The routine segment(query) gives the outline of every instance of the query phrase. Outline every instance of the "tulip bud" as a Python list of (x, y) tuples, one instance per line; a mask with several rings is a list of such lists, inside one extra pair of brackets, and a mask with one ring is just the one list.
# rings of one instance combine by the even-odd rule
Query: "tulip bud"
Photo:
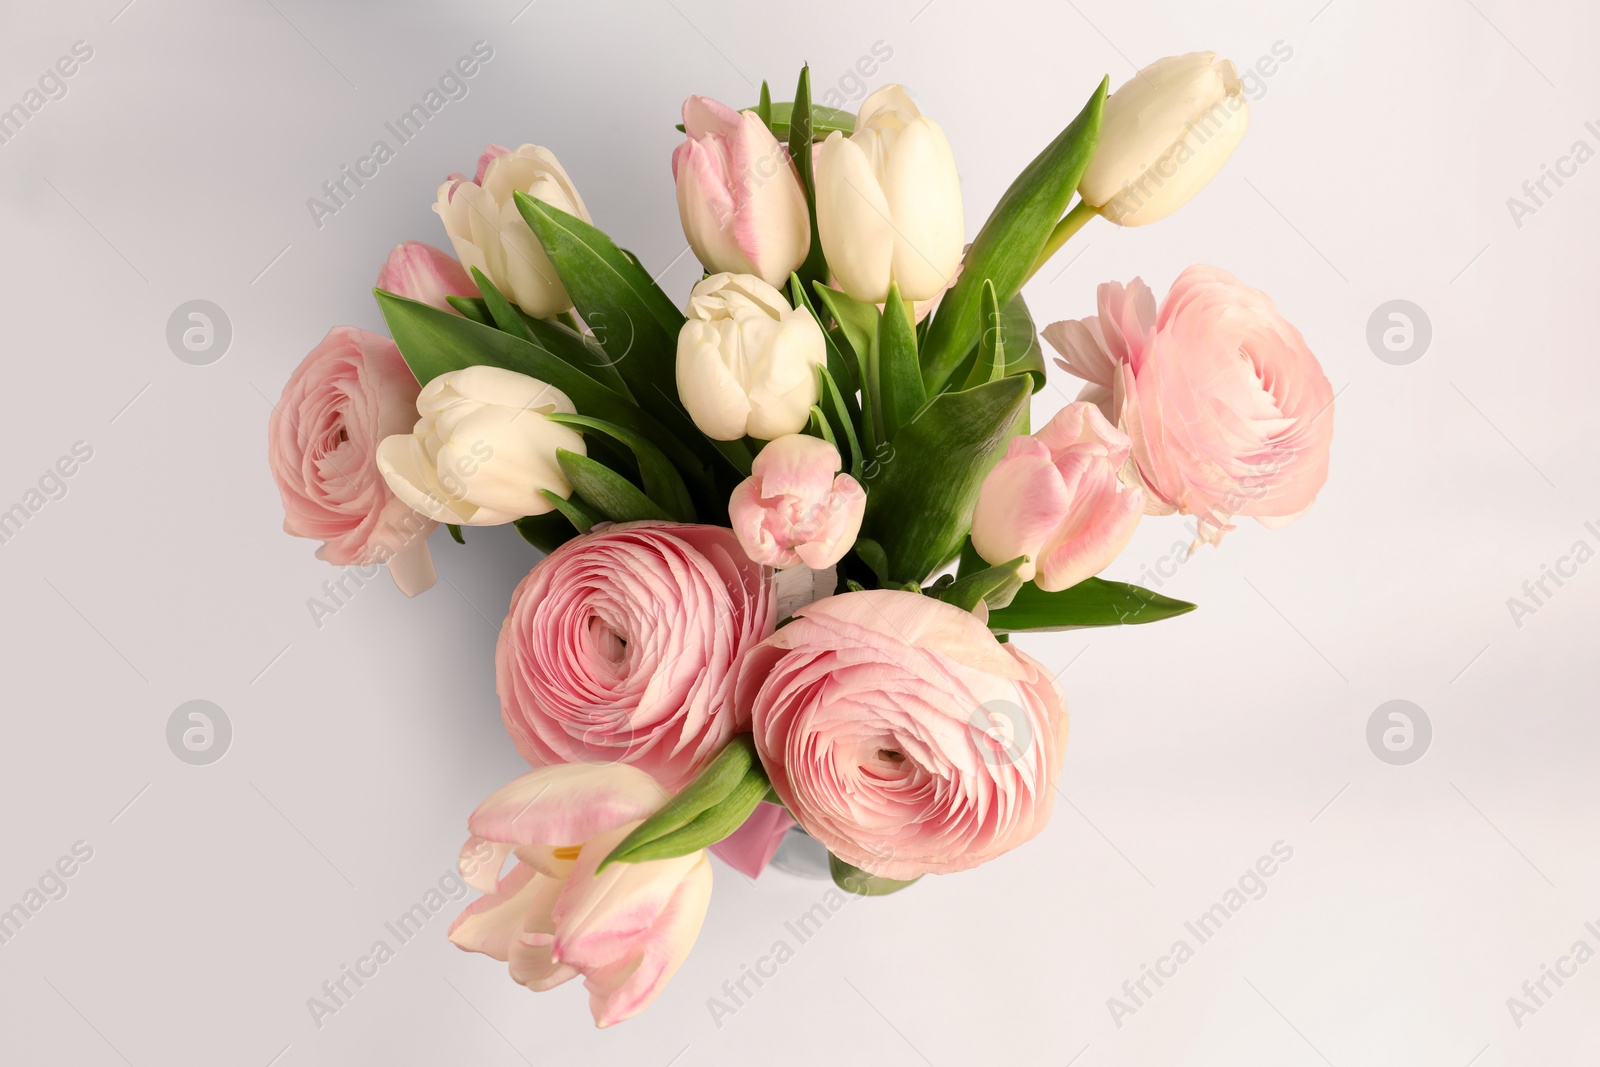
[(552, 413), (576, 414), (575, 407), (563, 392), (537, 379), (497, 367), (478, 365), (440, 375), (423, 387), (416, 403), (419, 417), (412, 434), (386, 437), (377, 448), (377, 466), (397, 498), (418, 512), (440, 522), (478, 526), (499, 525), (526, 516), (548, 513), (553, 507), (539, 490), (549, 490), (566, 499), (572, 490), (558, 462), (557, 449), (587, 454), (581, 435), (545, 417)]
[(1139, 72), (1107, 99), (1098, 145), (1078, 188), (1083, 200), (1112, 222), (1130, 227), (1161, 220), (1187, 202), (1215, 176), (1243, 138), (1250, 118), (1242, 83), (1232, 62), (1218, 58), (1212, 51), (1162, 58)]
[(851, 475), (840, 473), (842, 459), (835, 445), (816, 437), (795, 433), (777, 438), (764, 447), (754, 460), (752, 475), (735, 488), (729, 503), (730, 524), (752, 562), (785, 569), (802, 563), (816, 571), (833, 566), (853, 547), (863, 518), (866, 493)]
[(972, 525), (972, 546), (984, 560), (996, 566), (1024, 555), (1029, 557), (1017, 576), (1049, 592), (1063, 590), (1098, 573), (1124, 549), (1145, 509), (1145, 490), (1122, 485), (1117, 474), (1130, 455), (1131, 439), (1105, 419), (1093, 404), (1081, 401), (1067, 405), (1035, 435), (1012, 438), (1006, 454), (985, 479), (980, 491)]
[(840, 132), (831, 133), (817, 153), (816, 205), (819, 234), (830, 269), (841, 289), (857, 300), (882, 304), (893, 281), (904, 299), (915, 301), (932, 298), (949, 285), (963, 252), (964, 222), (959, 180), (950, 146), (939, 124), (923, 116), (901, 86), (891, 85), (876, 90), (863, 102), (854, 133), (847, 138)]
[(394, 248), (380, 271), (375, 287), (449, 312), (455, 310), (447, 301), (447, 296), (478, 297), (480, 292), (462, 265), (440, 249), (419, 241), (406, 241)]
[(678, 338), (676, 376), (679, 397), (693, 420), (705, 435), (717, 440), (735, 440), (746, 435), (767, 440), (798, 432), (807, 424), (810, 407), (818, 401), (818, 383), (815, 367), (826, 363), (826, 338), (808, 309), (791, 307), (777, 289), (751, 274), (718, 273), (702, 280), (693, 289), (686, 320)]
[(804, 193), (790, 155), (755, 112), (736, 112), (715, 100), (693, 95), (682, 106), (687, 139), (673, 152), (672, 163), (681, 222), (686, 238), (707, 271), (753, 274), (774, 286), (781, 286), (805, 260), (810, 248), (810, 219)]
[(440, 186), (434, 210), (441, 216), (458, 258), (465, 267), (480, 269), (508, 299), (535, 318), (551, 318), (573, 307), (556, 270), (515, 206), (513, 193), (520, 191), (587, 222), (592, 220), (578, 192), (554, 154), (540, 146), (525, 144), (514, 151), (491, 144), (480, 158), (474, 181), (456, 173)]

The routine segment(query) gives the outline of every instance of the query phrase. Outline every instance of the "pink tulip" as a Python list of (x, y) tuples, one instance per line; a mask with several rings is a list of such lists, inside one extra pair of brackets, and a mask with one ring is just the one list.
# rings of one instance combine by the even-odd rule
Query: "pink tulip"
[(803, 434), (790, 434), (769, 442), (754, 459), (752, 475), (734, 489), (729, 504), (730, 523), (747, 556), (756, 563), (785, 569), (803, 563), (816, 571), (833, 565), (851, 549), (859, 532), (867, 494), (851, 475), (839, 473), (842, 459), (836, 447), (824, 440)]
[(291, 535), (322, 540), (317, 557), (340, 567), (386, 562), (397, 585), (409, 597), (430, 588), (436, 579), (426, 540), (437, 525), (397, 499), (378, 470), (375, 449), (384, 436), (409, 432), (417, 417), (418, 384), (391, 339), (351, 327), (335, 327), (306, 357), (287, 382), (269, 421), (269, 463), (285, 509), (284, 530)]
[(786, 150), (754, 112), (739, 112), (706, 97), (690, 96), (682, 110), (687, 137), (673, 153), (672, 162), (681, 221), (686, 238), (709, 273), (752, 274), (779, 288), (806, 259), (811, 239), (809, 212), (796, 170)]
[(1010, 644), (1001, 644), (974, 614), (920, 593), (882, 589), (846, 593), (814, 602), (747, 655), (739, 671), (738, 706), (751, 720), (755, 742), (774, 789), (801, 826), (840, 859), (892, 880), (963, 870), (985, 862), (1034, 837), (1048, 821), (1065, 742), (1066, 714), (1063, 694), (1048, 670)]
[(467, 270), (451, 256), (436, 247), (417, 241), (405, 241), (393, 249), (381, 270), (376, 283), (376, 288), (428, 304), (441, 310), (455, 311), (445, 298), (449, 296), (476, 297), (480, 294)]
[[(712, 875), (704, 850), (680, 857), (637, 863), (616, 863), (597, 874), (598, 865), (627, 834), (667, 801), (666, 791), (644, 772), (622, 765), (599, 767), (570, 764), (534, 770), (496, 791), (469, 817), (470, 836), (458, 859), (463, 881), (487, 894), (467, 907), (450, 927), (449, 939), (464, 950), (483, 953), (508, 964), (513, 980), (535, 991), (545, 991), (583, 974), (596, 1026), (605, 1027), (637, 1015), (661, 991), (693, 947), (709, 904)], [(517, 862), (501, 877), (503, 862), (514, 851)]]
[(503, 720), (519, 752), (535, 766), (574, 762), (635, 764), (675, 793), (696, 775), (744, 726), (733, 707), (734, 672), (745, 651), (771, 633), (776, 621), (772, 571), (748, 560), (730, 529), (649, 521), (609, 525), (570, 540), (537, 564), (516, 589), (496, 650), (496, 675)]
[(1101, 571), (1127, 545), (1144, 511), (1145, 492), (1122, 484), (1117, 475), (1130, 453), (1130, 438), (1107, 421), (1092, 404), (1077, 401), (1063, 409), (1035, 435), (1012, 438), (1006, 454), (982, 484), (972, 524), (972, 545), (984, 560), (997, 565), (1025, 555), (1029, 559), (1017, 573), (1023, 581), (1033, 580), (1040, 589), (1053, 592), (1068, 588)]
[(1269, 298), (1218, 268), (1196, 264), (1181, 273), (1158, 311), (1151, 291), (1137, 278), (1128, 287), (1110, 282), (1099, 287), (1099, 315), (1052, 324), (1042, 332), (1063, 357), (1058, 364), (1089, 383), (1080, 394), (1130, 435), (1132, 460), (1152, 498), (1151, 510), (1196, 515), (1200, 540), (1218, 541), (1236, 515), (1248, 515), (1268, 526), (1282, 526), (1308, 509), (1327, 478), (1334, 392), (1299, 332), (1281, 316)]

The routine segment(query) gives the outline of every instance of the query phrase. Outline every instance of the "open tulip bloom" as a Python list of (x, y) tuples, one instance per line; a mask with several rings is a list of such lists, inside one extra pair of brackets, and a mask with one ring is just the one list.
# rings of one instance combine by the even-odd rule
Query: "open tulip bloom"
[[(462, 880), (483, 892), (449, 930), (454, 944), (507, 963), (512, 979), (534, 991), (582, 978), (596, 1023), (607, 1027), (647, 1007), (691, 951), (712, 898), (712, 853), (754, 878), (787, 838), (822, 855), (841, 891), (876, 896), (978, 866), (1036, 837), (1049, 822), (1067, 739), (1067, 702), (1053, 670), (1030, 657), (1010, 635), (1168, 620), (1196, 606), (1104, 577), (1147, 516), (1186, 515), (1192, 550), (1219, 542), (1241, 516), (1277, 528), (1306, 513), (1327, 477), (1334, 395), (1306, 340), (1269, 298), (1216, 266), (1189, 267), (1161, 301), (1139, 278), (1081, 294), (1081, 314), (1037, 329), (1021, 288), (1094, 216), (1124, 227), (1154, 222), (1180, 208), (1217, 174), (1246, 130), (1249, 114), (1231, 63), (1203, 51), (1157, 61), (1111, 95), (1105, 81), (1013, 182), (974, 234), (963, 219), (957, 148), (903, 86), (879, 87), (855, 114), (813, 105), (804, 69), (793, 99), (739, 110), (700, 96), (682, 105), (684, 139), (670, 160), (682, 228), (707, 274), (689, 293), (666, 294), (643, 263), (593, 223), (578, 186), (549, 147), (487, 147), (472, 178), (452, 173), (434, 203), (453, 252), (408, 240), (384, 263), (375, 296), (393, 339), (338, 326), (293, 374), (270, 420), (270, 461), (292, 534), (322, 541), (318, 556), (335, 565), (386, 565), (411, 596), (433, 583), (427, 537), (441, 523), (464, 545), (485, 525), (511, 524), (540, 554), (516, 589), (495, 650), (496, 683), (508, 738), (533, 770), (491, 794), (469, 819)], [(1029, 411), (1049, 375), (1079, 378), (1078, 399), (1058, 410)]]

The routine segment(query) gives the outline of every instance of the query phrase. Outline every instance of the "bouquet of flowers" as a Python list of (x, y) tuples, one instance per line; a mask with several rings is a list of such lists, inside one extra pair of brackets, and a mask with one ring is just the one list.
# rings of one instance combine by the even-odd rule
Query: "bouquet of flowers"
[[(1184, 270), (1160, 304), (1141, 280), (1099, 287), (1097, 314), (1036, 330), (1021, 287), (1096, 214), (1122, 227), (1155, 222), (1190, 200), (1222, 166), (1246, 130), (1249, 111), (1233, 64), (1201, 52), (1157, 61), (1109, 97), (1106, 83), (1016, 178), (968, 245), (955, 157), (943, 131), (899, 85), (876, 89), (855, 115), (812, 104), (805, 70), (790, 103), (761, 99), (747, 111), (691, 96), (672, 163), (683, 230), (706, 273), (681, 305), (594, 221), (574, 182), (547, 147), (487, 148), (473, 177), (451, 174), (435, 203), (455, 254), (407, 241), (384, 264), (375, 293), (392, 338), (336, 327), (290, 378), (269, 428), (270, 455), (292, 534), (321, 540), (320, 558), (337, 565), (385, 564), (407, 595), (432, 585), (431, 532), (509, 523), (544, 554), (514, 591), (495, 655), (503, 725), (533, 770), (491, 794), (469, 818), (461, 875), (483, 894), (451, 926), (455, 944), (508, 963), (515, 981), (541, 991), (582, 975), (601, 1027), (642, 1011), (690, 952), (710, 903), (710, 849), (751, 877), (762, 871), (787, 833), (811, 836), (843, 891), (877, 896), (981, 864), (1033, 838), (1049, 820), (1066, 738), (1066, 702), (1054, 675), (1010, 639), (1033, 631), (1157, 622), (1195, 606), (1100, 577), (1146, 515), (1191, 515), (1194, 544), (1217, 542), (1240, 515), (1277, 527), (1306, 511), (1327, 476), (1333, 392), (1308, 346), (1267, 297), (1214, 266)], [(1079, 397), (1033, 431), (1029, 400), (1050, 375), (1040, 337), (1083, 385)]]

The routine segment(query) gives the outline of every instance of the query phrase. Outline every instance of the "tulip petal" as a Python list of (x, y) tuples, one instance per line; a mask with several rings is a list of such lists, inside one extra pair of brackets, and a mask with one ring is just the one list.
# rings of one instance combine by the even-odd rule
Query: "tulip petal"
[(561, 764), (533, 770), (496, 791), (475, 810), (467, 823), (472, 834), (493, 841), (532, 845), (579, 845), (599, 833), (651, 815), (668, 799), (664, 790), (649, 774), (628, 765)]
[(701, 852), (699, 861), (683, 879), (650, 928), (637, 957), (589, 973), (584, 986), (590, 991), (590, 1007), (597, 1026), (603, 1028), (628, 1019), (646, 1007), (667, 983), (687, 956), (699, 934), (709, 905), (712, 882), (711, 864)]
[(553, 883), (525, 865), (519, 863), (498, 882), (495, 891), (474, 901), (453, 921), (448, 932), (449, 940), (464, 950), (483, 953), (503, 962), (509, 961), (513, 944), (524, 928), (528, 912)]
[(826, 138), (817, 157), (816, 208), (819, 234), (828, 263), (841, 289), (858, 300), (880, 304), (887, 296), (897, 241), (889, 205), (862, 145), (836, 131)]

